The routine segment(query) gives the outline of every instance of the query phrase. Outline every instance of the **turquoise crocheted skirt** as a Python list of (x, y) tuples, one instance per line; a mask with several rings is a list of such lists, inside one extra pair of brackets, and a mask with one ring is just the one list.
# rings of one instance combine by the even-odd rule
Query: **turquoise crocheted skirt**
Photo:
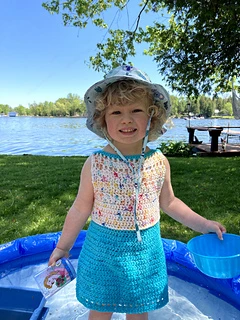
[(167, 275), (164, 251), (160, 235), (159, 223), (149, 229), (141, 230), (142, 242), (138, 242), (135, 231), (120, 231), (107, 228), (91, 221), (82, 250), (79, 257), (76, 289), (77, 299), (87, 308), (103, 312), (136, 313), (142, 313), (154, 310), (163, 307), (168, 301), (168, 294)]

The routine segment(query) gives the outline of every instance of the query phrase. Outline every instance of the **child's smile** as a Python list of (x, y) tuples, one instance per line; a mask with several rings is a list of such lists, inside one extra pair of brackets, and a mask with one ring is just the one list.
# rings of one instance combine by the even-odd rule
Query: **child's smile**
[(137, 129), (132, 128), (128, 128), (124, 129), (125, 128), (119, 130), (119, 131), (124, 134), (126, 135), (130, 135), (135, 132), (136, 132)]

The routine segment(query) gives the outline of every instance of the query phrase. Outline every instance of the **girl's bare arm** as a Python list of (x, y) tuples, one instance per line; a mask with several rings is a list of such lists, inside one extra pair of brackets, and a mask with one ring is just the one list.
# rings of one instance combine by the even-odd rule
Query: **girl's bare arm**
[(218, 222), (209, 220), (196, 213), (183, 202), (179, 198), (175, 197), (172, 187), (171, 183), (170, 170), (170, 166), (168, 161), (166, 158), (165, 162), (166, 168), (166, 174), (165, 179), (160, 196), (160, 206), (162, 210), (175, 220), (196, 231), (202, 233), (206, 233), (213, 232), (217, 233), (219, 239), (222, 239), (222, 233), (226, 231), (225, 227)]
[(67, 214), (62, 231), (62, 233), (56, 247), (52, 253), (49, 260), (49, 265), (53, 265), (56, 261), (64, 256), (68, 257), (68, 252), (72, 247), (80, 231), (81, 231), (90, 215), (92, 209), (94, 196), (92, 183), (91, 172), (91, 158), (88, 158), (85, 163), (82, 169), (79, 188), (78, 193), (75, 200)]

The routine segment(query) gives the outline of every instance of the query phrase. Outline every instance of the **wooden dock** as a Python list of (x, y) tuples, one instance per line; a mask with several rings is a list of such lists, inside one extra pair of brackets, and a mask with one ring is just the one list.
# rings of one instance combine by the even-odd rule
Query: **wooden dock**
[[(225, 157), (240, 156), (240, 143), (228, 143), (230, 137), (238, 136), (240, 139), (240, 131), (235, 131), (231, 130), (232, 128), (236, 129), (240, 129), (240, 127), (220, 127), (218, 126), (212, 127), (186, 127), (189, 134), (189, 145), (195, 148), (193, 150), (197, 154), (201, 156), (220, 156)], [(195, 134), (195, 130), (202, 131), (208, 131), (212, 142), (206, 144), (202, 143), (197, 143), (199, 142), (196, 138)], [(225, 135), (225, 141), (226, 143), (224, 151), (222, 143), (219, 143), (220, 137), (223, 133), (223, 139)]]
[(227, 129), (229, 130), (224, 130), (223, 129), (222, 134), (225, 135), (226, 139), (227, 144), (229, 140), (229, 137), (239, 137), (240, 140), (240, 131), (231, 130)]
[(225, 152), (222, 148), (222, 146), (219, 142), (218, 147), (218, 151), (211, 151), (211, 144), (209, 143), (205, 144), (201, 143), (203, 144), (190, 144), (191, 146), (195, 148), (196, 154), (200, 156), (216, 157), (227, 157), (240, 156), (240, 144), (228, 144), (227, 143), (226, 148)]

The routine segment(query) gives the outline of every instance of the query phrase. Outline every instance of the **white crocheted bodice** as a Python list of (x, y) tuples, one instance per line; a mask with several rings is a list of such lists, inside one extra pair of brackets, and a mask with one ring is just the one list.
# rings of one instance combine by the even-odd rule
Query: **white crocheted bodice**
[[(117, 155), (100, 151), (93, 154), (91, 158), (92, 181), (94, 189), (94, 204), (92, 212), (92, 220), (98, 224), (112, 229), (123, 230), (135, 230), (134, 218), (134, 214), (133, 210), (135, 193), (134, 184), (134, 174), (123, 160)], [(159, 221), (160, 217), (159, 197), (164, 180), (166, 170), (164, 162), (164, 157), (160, 151), (151, 150), (145, 154), (144, 164), (141, 172), (142, 180), (139, 194), (137, 212), (137, 220), (140, 229), (145, 229), (154, 225)], [(140, 156), (125, 156), (131, 165), (137, 170), (140, 159)]]

